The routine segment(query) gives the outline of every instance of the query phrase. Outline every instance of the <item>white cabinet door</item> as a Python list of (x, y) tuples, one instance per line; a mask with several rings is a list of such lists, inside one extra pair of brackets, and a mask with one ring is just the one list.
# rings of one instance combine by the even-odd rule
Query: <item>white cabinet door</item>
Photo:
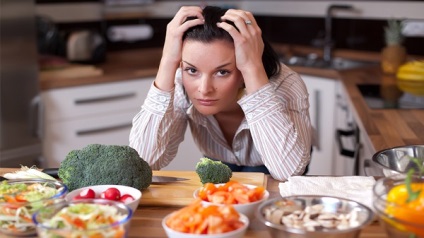
[(91, 116), (99, 116), (100, 114), (117, 113), (121, 111), (132, 110), (140, 107), (145, 98), (154, 78), (145, 78), (137, 80), (129, 80), (118, 82), (90, 85), (49, 90), (42, 93), (43, 102), (46, 108), (45, 120), (49, 121), (61, 121), (74, 119)]
[(305, 75), (301, 75), (307, 87), (309, 93), (310, 111), (311, 122), (315, 130), (316, 144), (313, 149), (311, 161), (308, 174), (313, 175), (329, 175), (333, 174), (333, 147), (335, 143), (335, 129), (334, 124), (336, 88), (337, 80)]
[(130, 80), (118, 82), (91, 85), (49, 90), (42, 93), (42, 99), (45, 106), (44, 121), (43, 146), (43, 154), (44, 160), (42, 163), (43, 167), (57, 167), (71, 150), (78, 149), (94, 143), (102, 144), (129, 145), (129, 134), (132, 124), (132, 119), (140, 109), (146, 95), (154, 78), (142, 78), (144, 79)]
[[(129, 135), (132, 124), (132, 119), (140, 109), (154, 79), (153, 77), (134, 80), (129, 80), (118, 82), (92, 85), (50, 90), (42, 93), (43, 104), (45, 105), (44, 126), (43, 151), (44, 160), (42, 163), (43, 167), (57, 167), (70, 151), (76, 149), (80, 149), (89, 144), (98, 143), (98, 144), (125, 145), (129, 145)], [(189, 128), (185, 135), (185, 139), (179, 147), (176, 157), (165, 169), (168, 170), (194, 170), (196, 164), (202, 156), (194, 143)]]
[(133, 110), (132, 112), (118, 113), (113, 113), (98, 117), (81, 118), (81, 119), (57, 122), (50, 123), (46, 128), (46, 134), (45, 139), (43, 142), (43, 149), (45, 160), (44, 166), (49, 167), (58, 167), (70, 151), (76, 149), (80, 149), (90, 144), (128, 145), (132, 119), (138, 110)]

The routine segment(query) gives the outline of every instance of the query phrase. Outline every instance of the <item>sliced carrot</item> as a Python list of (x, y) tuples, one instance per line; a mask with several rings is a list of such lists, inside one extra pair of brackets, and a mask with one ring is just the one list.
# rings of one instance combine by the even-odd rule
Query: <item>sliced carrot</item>
[(196, 201), (172, 214), (165, 222), (167, 226), (174, 230), (186, 233), (203, 234), (221, 233), (234, 230), (242, 226), (244, 224), (239, 219), (239, 213), (231, 206), (216, 206), (214, 205), (203, 207), (199, 200)]
[(218, 191), (208, 196), (208, 200), (213, 203), (218, 204), (235, 204), (235, 199), (233, 194), (229, 192), (225, 191)]
[[(89, 238), (102, 238), (103, 237), (102, 234), (98, 233), (94, 233), (94, 234), (89, 235)], [(115, 234), (115, 237), (123, 237), (121, 236), (116, 236)]]
[(15, 197), (15, 200), (18, 202), (27, 202), (27, 199), (26, 199), (24, 194), (20, 193), (21, 194), (17, 194)]
[(210, 183), (204, 185), (199, 191), (199, 198), (204, 201), (221, 204), (244, 204), (257, 201), (263, 198), (265, 190), (264, 186), (258, 186), (252, 189), (245, 185), (233, 180), (219, 186)]

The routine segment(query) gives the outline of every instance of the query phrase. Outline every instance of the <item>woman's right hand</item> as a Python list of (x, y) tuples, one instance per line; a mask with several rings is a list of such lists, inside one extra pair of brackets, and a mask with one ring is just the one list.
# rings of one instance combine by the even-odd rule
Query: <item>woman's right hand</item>
[[(204, 23), (204, 19), (202, 13), (202, 8), (195, 6), (182, 6), (171, 21), (168, 23), (166, 33), (165, 41), (164, 45), (162, 58), (166, 60), (167, 63), (173, 63), (179, 65), (181, 60), (182, 44), (182, 38), (185, 31), (190, 28), (194, 26), (199, 25)], [(187, 20), (188, 17), (195, 17), (195, 19)]]

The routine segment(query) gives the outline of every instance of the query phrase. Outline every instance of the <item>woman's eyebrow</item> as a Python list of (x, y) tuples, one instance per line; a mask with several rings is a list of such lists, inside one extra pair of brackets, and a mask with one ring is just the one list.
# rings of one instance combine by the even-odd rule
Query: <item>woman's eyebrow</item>
[(196, 67), (194, 65), (186, 61), (183, 60), (181, 61), (193, 67)]
[[(232, 64), (231, 63), (230, 61), (229, 63), (227, 63), (217, 66), (216, 69), (219, 69), (225, 67)], [(181, 61), (193, 67), (197, 67), (196, 66), (186, 61), (183, 60)]]

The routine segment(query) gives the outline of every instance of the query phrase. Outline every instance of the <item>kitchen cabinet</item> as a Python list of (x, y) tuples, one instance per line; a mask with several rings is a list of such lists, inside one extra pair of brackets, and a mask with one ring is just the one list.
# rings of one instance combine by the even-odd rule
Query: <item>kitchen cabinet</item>
[[(58, 167), (60, 163), (72, 149), (80, 149), (87, 145), (96, 143), (101, 144), (128, 145), (129, 141), (129, 135), (132, 124), (132, 119), (140, 109), (143, 102), (154, 79), (152, 76), (145, 78), (128, 80), (110, 83), (103, 83), (83, 86), (55, 89), (44, 91), (41, 95), (44, 107), (43, 152), (44, 159), (42, 162), (42, 167)], [(200, 153), (192, 140), (188, 129), (185, 136), (186, 140), (181, 144), (176, 159), (165, 169), (180, 170), (192, 170), (200, 157)]]
[(305, 83), (309, 93), (310, 113), (311, 122), (314, 128), (315, 145), (314, 145), (310, 164), (308, 174), (313, 175), (329, 175), (333, 174), (333, 157), (335, 141), (335, 117), (336, 95), (336, 86), (338, 82), (337, 80), (307, 75), (301, 75), (301, 76)]
[(342, 176), (361, 175), (378, 175), (378, 169), (373, 168), (370, 163), (370, 168), (366, 168), (366, 161), (371, 159), (375, 151), (369, 138), (361, 124), (355, 117), (355, 112), (353, 107), (349, 103), (348, 95), (341, 82), (338, 82), (336, 90), (335, 127), (336, 131), (336, 146), (334, 146), (334, 175)]
[(353, 113), (351, 109), (348, 104), (347, 94), (345, 91), (341, 82), (337, 82), (336, 91), (335, 123), (336, 141), (334, 148), (334, 161), (333, 165), (334, 171), (333, 175), (344, 176), (349, 176), (354, 175), (357, 169), (355, 168), (356, 164), (356, 160), (354, 160), (358, 157), (359, 149), (359, 131), (354, 119), (353, 118)]

